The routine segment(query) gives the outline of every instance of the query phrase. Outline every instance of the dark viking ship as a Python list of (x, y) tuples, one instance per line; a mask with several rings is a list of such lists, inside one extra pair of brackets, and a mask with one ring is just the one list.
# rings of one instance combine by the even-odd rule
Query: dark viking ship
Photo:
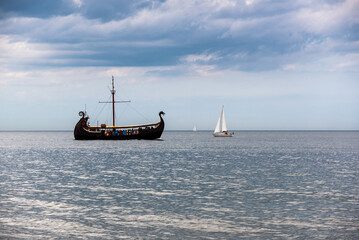
[[(81, 118), (76, 125), (74, 129), (74, 136), (76, 140), (124, 140), (139, 139), (152, 140), (160, 138), (164, 129), (164, 121), (162, 117), (164, 114), (163, 110), (159, 112), (160, 121), (156, 123), (146, 124), (141, 125), (121, 126), (115, 126), (115, 103), (124, 102), (127, 101), (115, 101), (114, 95), (115, 95), (114, 83), (114, 79), (112, 76), (112, 88), (111, 92), (112, 96), (112, 101), (108, 103), (113, 103), (112, 104), (113, 122), (113, 126), (106, 126), (104, 123), (99, 126), (90, 126), (88, 123), (89, 116), (87, 116), (86, 112), (80, 111), (79, 114)], [(99, 102), (102, 103), (106, 103), (108, 102)]]

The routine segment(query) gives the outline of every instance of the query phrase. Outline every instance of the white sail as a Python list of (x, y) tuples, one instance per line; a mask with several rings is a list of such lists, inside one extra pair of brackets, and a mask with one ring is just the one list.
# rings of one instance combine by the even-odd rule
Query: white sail
[(221, 132), (221, 115), (219, 118), (215, 129), (214, 132), (215, 133)]
[(224, 107), (223, 105), (222, 110), (220, 116), (217, 123), (216, 127), (214, 131), (213, 136), (218, 137), (231, 137), (235, 134), (233, 133), (228, 133), (227, 130), (226, 122), (225, 117), (224, 111)]
[(222, 110), (219, 118), (215, 129), (214, 132), (216, 133), (220, 132), (227, 131), (227, 128), (225, 118), (224, 111), (224, 107), (222, 107)]
[(197, 131), (196, 126), (194, 124), (193, 131)]
[(222, 127), (221, 131), (224, 132), (222, 131), (227, 131), (227, 129), (225, 117), (224, 110), (224, 105), (222, 108), (221, 118), (222, 118), (221, 124), (222, 122), (222, 126), (221, 129)]

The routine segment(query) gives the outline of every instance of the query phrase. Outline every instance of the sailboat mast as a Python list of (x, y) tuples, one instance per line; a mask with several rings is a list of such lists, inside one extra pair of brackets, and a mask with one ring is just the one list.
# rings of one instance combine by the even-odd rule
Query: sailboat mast
[(113, 126), (115, 126), (115, 100), (114, 96), (116, 91), (115, 92), (114, 85), (114, 78), (112, 75), (112, 88), (111, 92), (112, 96), (112, 104), (113, 120)]
[(110, 90), (112, 95), (112, 101), (108, 101), (102, 102), (104, 101), (99, 101), (99, 103), (112, 103), (112, 110), (113, 122), (113, 126), (115, 126), (115, 103), (123, 103), (132, 102), (130, 101), (115, 101), (115, 94), (116, 92), (114, 86), (114, 78), (112, 75), (112, 89)]

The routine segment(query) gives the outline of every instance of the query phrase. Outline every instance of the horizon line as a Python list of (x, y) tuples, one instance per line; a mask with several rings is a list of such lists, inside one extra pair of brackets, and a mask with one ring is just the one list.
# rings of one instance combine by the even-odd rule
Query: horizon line
[[(251, 129), (253, 130), (230, 130), (227, 132), (233, 132), (231, 131), (238, 132), (359, 132), (359, 129), (345, 130), (336, 129), (334, 130), (320, 130), (316, 129), (312, 130), (304, 130), (306, 129), (296, 130), (291, 129), (285, 130), (286, 129), (278, 130), (269, 130), (271, 129), (263, 130), (257, 130)], [(0, 132), (73, 132), (73, 130), (0, 130)], [(190, 130), (164, 130), (164, 132), (213, 132), (213, 130), (199, 130), (195, 131), (188, 129)]]

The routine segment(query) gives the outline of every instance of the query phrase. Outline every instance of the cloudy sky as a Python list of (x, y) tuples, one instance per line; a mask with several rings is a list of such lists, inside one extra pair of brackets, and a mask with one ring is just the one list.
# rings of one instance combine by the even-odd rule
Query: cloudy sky
[(214, 129), (223, 104), (229, 129), (250, 130), (359, 130), (359, 0), (353, 0), (187, 0), (62, 0), (57, 1), (39, 0), (0, 0), (0, 130), (72, 130), (79, 117), (78, 112), (86, 108), (92, 124), (110, 121), (110, 107), (98, 104), (99, 100), (109, 100), (111, 76), (115, 76), (118, 100), (129, 100), (133, 102), (117, 105), (117, 123), (122, 124), (148, 123), (158, 121), (158, 111), (165, 111), (166, 130), (177, 130), (192, 129), (195, 124), (199, 130)]

